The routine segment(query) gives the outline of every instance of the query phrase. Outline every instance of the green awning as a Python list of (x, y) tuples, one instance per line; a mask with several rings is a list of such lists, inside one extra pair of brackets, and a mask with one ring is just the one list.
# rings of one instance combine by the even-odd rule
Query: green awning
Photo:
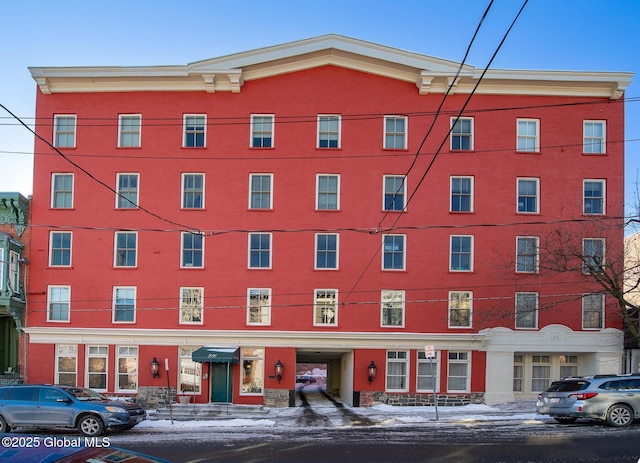
[(203, 363), (209, 362), (214, 363), (238, 363), (239, 361), (238, 348), (218, 347), (212, 347), (206, 346), (195, 350), (192, 354), (192, 361)]

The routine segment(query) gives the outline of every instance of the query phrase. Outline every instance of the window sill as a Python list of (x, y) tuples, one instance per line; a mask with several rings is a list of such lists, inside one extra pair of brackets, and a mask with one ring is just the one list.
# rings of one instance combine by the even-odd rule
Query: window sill
[(466, 215), (475, 214), (475, 211), (449, 211), (450, 214), (457, 215)]
[(449, 149), (449, 152), (452, 154), (463, 154), (467, 153), (471, 154), (475, 154), (478, 152), (474, 149)]
[(540, 155), (543, 153), (540, 151), (523, 151), (515, 150), (516, 154), (533, 155)]
[(276, 148), (272, 146), (270, 147), (264, 147), (250, 146), (249, 149), (252, 150), (273, 150)]

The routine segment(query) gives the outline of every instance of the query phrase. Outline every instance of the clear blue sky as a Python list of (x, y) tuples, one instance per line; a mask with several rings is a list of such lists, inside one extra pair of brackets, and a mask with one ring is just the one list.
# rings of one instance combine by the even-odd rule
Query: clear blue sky
[[(400, 0), (393, 2), (376, 0), (270, 1), (203, 1), (195, 4), (168, 0), (16, 1), (7, 1), (0, 6), (2, 21), (0, 52), (0, 102), (21, 118), (32, 123), (35, 110), (36, 85), (28, 71), (27, 66), (177, 65), (326, 34), (334, 33), (453, 61), (461, 61), (478, 22), (490, 0)], [(640, 0), (530, 0), (491, 68), (633, 72), (637, 74), (625, 93), (627, 98), (640, 98)], [(18, 191), (25, 195), (32, 194), (33, 137), (26, 129), (17, 125), (0, 108), (0, 191)], [(484, 67), (524, 0), (496, 0), (466, 63), (479, 68)], [(640, 100), (626, 103), (626, 178), (627, 206), (632, 204), (640, 169)]]

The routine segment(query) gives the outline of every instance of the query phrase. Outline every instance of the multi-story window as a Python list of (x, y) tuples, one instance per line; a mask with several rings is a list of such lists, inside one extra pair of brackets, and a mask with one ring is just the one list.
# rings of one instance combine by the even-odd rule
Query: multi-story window
[(181, 207), (184, 209), (204, 209), (204, 174), (198, 173), (182, 173), (182, 203)]
[(549, 387), (551, 375), (551, 363), (550, 356), (546, 355), (533, 355), (532, 358), (531, 383), (531, 392), (541, 392), (545, 390)]
[(472, 292), (466, 291), (450, 291), (449, 293), (448, 306), (449, 304), (448, 311), (449, 315), (448, 320), (448, 326), (451, 328), (470, 328), (472, 325), (472, 305), (473, 297)]
[(473, 212), (473, 177), (450, 177), (451, 185), (451, 197), (450, 212)]
[(338, 115), (318, 115), (318, 133), (317, 148), (340, 148), (340, 135), (341, 117)]
[(115, 232), (115, 250), (114, 267), (136, 267), (137, 263), (137, 232)]
[(202, 324), (203, 320), (204, 298), (203, 296), (204, 288), (200, 287), (180, 287), (180, 324)]
[(201, 233), (186, 232), (182, 232), (181, 253), (181, 268), (203, 268), (204, 264), (203, 253), (204, 255), (204, 237)]
[(48, 286), (47, 317), (47, 321), (57, 321), (68, 322), (70, 319), (70, 296), (71, 286), (53, 286)]
[(470, 376), (471, 356), (469, 352), (460, 352), (450, 351), (448, 354), (448, 363), (447, 392), (469, 392), (470, 388)]
[(605, 263), (605, 240), (601, 238), (585, 238), (583, 241), (583, 254), (582, 258), (583, 262), (583, 273), (588, 274), (602, 273)]
[(331, 325), (333, 326), (337, 325), (337, 315), (338, 311), (337, 298), (338, 291), (335, 289), (316, 289), (314, 293), (314, 325), (321, 326)]
[(521, 354), (514, 354), (513, 367), (513, 392), (524, 392), (524, 356)]
[(473, 271), (473, 236), (464, 236), (452, 235), (450, 241), (450, 271)]
[(53, 208), (73, 208), (73, 194), (74, 178), (73, 174), (54, 173), (52, 176), (52, 183), (51, 206)]
[(400, 290), (382, 290), (381, 295), (381, 327), (404, 327), (405, 302), (405, 292)]
[(385, 175), (383, 179), (384, 187), (383, 206), (383, 210), (388, 211), (401, 211), (405, 209), (406, 186), (406, 176)]
[(136, 287), (114, 287), (113, 292), (113, 323), (131, 323), (135, 322), (136, 306)]
[(241, 348), (241, 362), (242, 367), (241, 370), (242, 374), (241, 387), (240, 391), (241, 395), (262, 395), (264, 391), (264, 348)]
[(271, 288), (249, 288), (247, 298), (247, 325), (269, 325), (271, 318)]
[(317, 174), (316, 179), (316, 210), (339, 210), (340, 206), (339, 196), (340, 180), (340, 176), (336, 174)]
[(135, 173), (119, 173), (117, 176), (117, 184), (116, 207), (120, 209), (127, 208), (138, 208), (138, 196), (139, 174)]
[(60, 148), (74, 148), (76, 145), (76, 115), (54, 115), (54, 146)]
[(409, 363), (408, 365), (409, 356), (407, 351), (387, 351), (386, 368), (386, 390), (389, 391), (404, 392), (408, 391)]
[(107, 391), (107, 376), (108, 354), (108, 346), (98, 346), (88, 345), (86, 349), (86, 383), (89, 388), (99, 391)]
[(606, 121), (590, 120), (584, 120), (583, 137), (583, 152), (586, 154), (601, 154), (606, 153)]
[(17, 251), (10, 251), (9, 256), (9, 280), (8, 278), (9, 287), (14, 294), (19, 294), (21, 286), (20, 283), (20, 261), (19, 263), (20, 256)]
[(271, 268), (271, 233), (249, 233), (249, 268)]
[(522, 152), (540, 152), (540, 142), (539, 119), (517, 119), (517, 151)]
[(582, 329), (600, 329), (604, 328), (603, 319), (604, 321), (604, 294), (595, 293), (593, 294), (586, 294), (582, 296)]
[(77, 386), (77, 360), (78, 352), (77, 345), (56, 345), (56, 384), (68, 386)]
[(406, 235), (383, 235), (383, 249), (382, 268), (385, 270), (405, 270), (406, 260), (405, 245)]
[(119, 135), (118, 140), (118, 147), (123, 148), (127, 147), (130, 148), (136, 148), (141, 146), (141, 114), (124, 114), (119, 116), (119, 124), (118, 131)]
[(584, 180), (583, 185), (583, 213), (591, 215), (600, 215), (605, 214), (605, 180)]
[(192, 360), (192, 354), (198, 347), (192, 347), (180, 346), (179, 349), (179, 368), (178, 366), (179, 376), (178, 389), (181, 394), (191, 394), (196, 395), (201, 393), (202, 379), (202, 364)]
[(527, 273), (538, 273), (539, 251), (539, 237), (519, 236), (516, 239), (516, 272)]
[(50, 234), (50, 241), (49, 264), (50, 266), (71, 267), (71, 262), (72, 236), (72, 232), (68, 231), (58, 232), (52, 231)]
[(407, 117), (403, 116), (384, 116), (384, 149), (407, 149)]
[(184, 115), (183, 124), (184, 129), (183, 136), (183, 147), (206, 147), (206, 115)]
[(273, 209), (272, 196), (273, 174), (250, 174), (250, 192), (249, 196), (250, 200), (249, 209)]
[(474, 150), (473, 130), (474, 122), (473, 118), (460, 118), (456, 121), (456, 117), (452, 117), (451, 120), (452, 129), (450, 138), (451, 142), (451, 150)]
[(516, 328), (534, 329), (537, 328), (538, 300), (538, 293), (534, 292), (516, 292), (515, 297), (515, 324)]
[(431, 359), (426, 357), (425, 351), (417, 351), (417, 377), (416, 392), (437, 392), (439, 383), (439, 354), (437, 351), (435, 358)]
[(117, 346), (116, 369), (116, 391), (121, 392), (135, 392), (138, 388), (138, 346)]
[(316, 250), (315, 269), (328, 269), (333, 270), (338, 269), (338, 258), (339, 234), (331, 234), (319, 233), (315, 235), (316, 245)]
[(517, 178), (517, 213), (539, 213), (539, 179), (535, 178)]
[(251, 147), (256, 148), (269, 148), (273, 147), (274, 133), (274, 115), (251, 115)]

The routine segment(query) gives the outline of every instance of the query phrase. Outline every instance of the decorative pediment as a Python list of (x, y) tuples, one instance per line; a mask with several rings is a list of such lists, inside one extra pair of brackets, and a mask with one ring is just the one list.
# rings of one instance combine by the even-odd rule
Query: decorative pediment
[(28, 200), (18, 193), (0, 193), (0, 224), (13, 225), (19, 238), (22, 235), (26, 227), (28, 213)]

